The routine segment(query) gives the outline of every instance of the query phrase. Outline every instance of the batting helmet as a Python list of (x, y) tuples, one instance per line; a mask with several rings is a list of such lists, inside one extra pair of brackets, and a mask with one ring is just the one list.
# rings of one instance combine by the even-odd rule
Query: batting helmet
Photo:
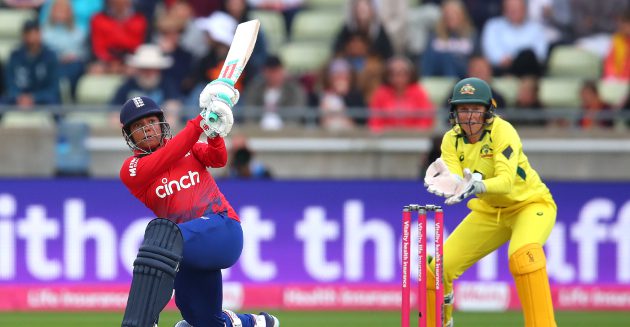
[(129, 99), (125, 102), (120, 113), (120, 121), (123, 126), (122, 128), (122, 132), (129, 146), (133, 150), (140, 150), (146, 152), (146, 150), (140, 149), (136, 146), (131, 136), (132, 131), (130, 130), (131, 124), (142, 118), (153, 115), (157, 116), (160, 121), (160, 125), (162, 130), (162, 139), (171, 137), (169, 124), (165, 120), (164, 114), (161, 108), (151, 98), (144, 96), (140, 96)]

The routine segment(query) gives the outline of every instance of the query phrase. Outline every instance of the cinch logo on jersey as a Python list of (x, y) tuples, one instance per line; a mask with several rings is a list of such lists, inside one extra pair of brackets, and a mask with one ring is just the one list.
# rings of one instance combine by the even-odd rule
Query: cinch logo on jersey
[(129, 168), (129, 173), (131, 177), (137, 176), (136, 175), (136, 170), (139, 158), (135, 157), (130, 161)]
[(182, 189), (187, 189), (195, 185), (200, 182), (200, 177), (198, 172), (188, 171), (188, 174), (183, 176), (178, 180), (174, 180), (170, 181), (166, 178), (162, 178), (162, 185), (157, 187), (155, 190), (156, 195), (160, 198), (164, 198)]

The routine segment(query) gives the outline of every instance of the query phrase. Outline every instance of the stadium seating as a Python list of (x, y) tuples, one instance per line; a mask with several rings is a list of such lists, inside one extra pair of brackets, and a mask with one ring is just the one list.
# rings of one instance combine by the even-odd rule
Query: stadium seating
[(504, 98), (507, 107), (511, 107), (515, 105), (518, 94), (519, 86), (520, 83), (518, 78), (513, 77), (498, 77), (494, 78), (491, 84), (492, 88), (501, 94)]
[(78, 123), (86, 124), (91, 128), (105, 128), (109, 127), (109, 114), (106, 112), (70, 112), (64, 117), (64, 122), (77, 124)]
[(604, 102), (605, 102), (613, 106), (618, 106), (623, 104), (627, 97), (630, 86), (628, 82), (620, 81), (615, 81), (599, 80), (598, 83), (598, 92), (602, 98)]
[(420, 81), (420, 83), (426, 92), (429, 96), (435, 108), (442, 108), (447, 106), (447, 101), (451, 94), (453, 87), (457, 81), (455, 78), (447, 77), (423, 77)]
[(267, 51), (272, 54), (277, 54), (280, 48), (286, 42), (286, 28), (284, 19), (280, 13), (272, 11), (262, 10), (254, 10), (250, 12), (250, 17), (253, 19), (257, 19), (261, 22), (261, 27), (264, 32), (267, 43)]
[(5, 66), (8, 61), (11, 54), (12, 50), (16, 48), (19, 42), (19, 40), (4, 39), (0, 39), (0, 62), (5, 63)]
[(118, 75), (84, 75), (79, 81), (77, 86), (76, 103), (84, 105), (99, 105), (108, 104), (113, 97), (117, 89), (122, 83), (125, 77)]
[(55, 124), (51, 113), (42, 111), (10, 111), (3, 114), (2, 120), (0, 120), (0, 126), (4, 127), (13, 128), (54, 128)]
[(593, 79), (598, 79), (601, 75), (602, 60), (596, 55), (585, 50), (572, 46), (556, 46), (552, 51), (549, 59), (548, 70), (548, 76), (553, 77), (575, 77)]
[(540, 80), (539, 97), (542, 104), (545, 108), (558, 108), (579, 111), (581, 106), (581, 102), (579, 92), (582, 84), (582, 80), (574, 78), (559, 78), (547, 77)]
[(330, 46), (324, 45), (317, 42), (292, 42), (285, 45), (280, 51), (279, 55), (284, 65), (289, 72), (293, 74), (298, 74), (310, 72), (320, 69), (330, 56), (331, 52)]
[(24, 22), (28, 20), (36, 17), (35, 12), (31, 10), (15, 9), (0, 9), (0, 39), (4, 39), (19, 40), (21, 36), (21, 30)]
[(339, 11), (325, 10), (307, 10), (300, 12), (296, 15), (292, 24), (292, 41), (300, 42), (305, 41), (320, 41), (323, 46), (331, 46), (333, 40), (341, 28), (343, 21), (343, 15)]

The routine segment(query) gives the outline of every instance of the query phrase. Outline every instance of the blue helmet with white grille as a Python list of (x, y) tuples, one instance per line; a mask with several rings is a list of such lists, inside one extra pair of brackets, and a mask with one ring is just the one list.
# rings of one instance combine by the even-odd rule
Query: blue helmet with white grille
[(120, 121), (123, 126), (122, 128), (122, 132), (129, 147), (133, 150), (138, 150), (147, 154), (152, 152), (152, 150), (139, 148), (135, 143), (132, 137), (131, 125), (138, 120), (153, 115), (157, 116), (160, 122), (162, 140), (171, 137), (170, 126), (165, 120), (164, 113), (157, 103), (150, 98), (145, 96), (140, 96), (129, 99), (125, 102), (120, 113)]

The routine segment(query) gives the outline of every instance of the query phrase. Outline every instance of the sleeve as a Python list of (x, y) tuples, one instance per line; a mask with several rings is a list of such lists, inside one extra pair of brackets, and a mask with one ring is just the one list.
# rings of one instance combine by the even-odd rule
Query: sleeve
[(109, 53), (107, 49), (108, 41), (106, 21), (104, 17), (100, 14), (97, 14), (92, 20), (91, 24), (92, 44), (92, 50), (97, 59), (104, 61), (108, 61), (112, 59), (112, 57)]
[(503, 58), (505, 53), (501, 46), (499, 46), (495, 43), (498, 37), (496, 34), (498, 29), (498, 21), (494, 19), (490, 19), (486, 24), (483, 29), (482, 34), (482, 41), (481, 39), (483, 53), (490, 63), (494, 66), (498, 65)]
[(389, 58), (393, 56), (394, 52), (390, 39), (384, 26), (382, 24), (379, 29), (379, 32), (373, 46), (376, 51), (380, 52), (384, 60)]
[[(127, 172), (127, 166), (131, 164), (126, 161), (121, 170), (120, 175), (123, 182), (127, 185), (149, 183), (152, 179), (161, 174), (177, 161), (187, 154), (197, 142), (203, 130), (200, 126), (201, 116), (197, 116), (194, 120), (189, 120), (185, 128), (179, 133), (162, 148), (151, 154), (138, 159), (132, 176), (131, 172)], [(135, 160), (133, 156), (130, 160)]]
[(122, 45), (127, 49), (133, 50), (142, 43), (145, 38), (145, 34), (147, 29), (147, 23), (145, 18), (141, 14), (137, 14), (129, 20), (125, 25), (125, 29), (118, 31), (115, 37), (118, 43)]
[(338, 33), (333, 43), (333, 54), (337, 54), (343, 51), (350, 36), (350, 32), (347, 25), (344, 24), (342, 28)]
[(494, 146), (495, 151), (494, 160), (494, 176), (483, 181), (486, 188), (486, 193), (499, 194), (506, 194), (511, 192), (513, 185), (515, 181), (518, 164), (519, 156), (522, 151), (522, 145), (519, 137), (515, 129), (511, 125), (507, 125), (500, 130), (500, 134), (493, 138), (496, 143)]
[(212, 138), (208, 138), (207, 143), (198, 142), (193, 146), (192, 153), (204, 166), (208, 167), (217, 168), (224, 167), (227, 162), (227, 152), (223, 138), (219, 137)]
[(385, 96), (380, 88), (374, 92), (374, 94), (371, 99), (369, 104), (370, 112), (368, 124), (371, 130), (377, 132), (382, 131), (385, 125), (384, 117), (380, 116), (382, 112), (385, 105), (384, 96)]
[(604, 60), (603, 71), (603, 78), (614, 78), (616, 75), (616, 71), (615, 66), (616, 58), (615, 54), (620, 51), (616, 48), (619, 44), (618, 39), (619, 39), (616, 34), (612, 39), (611, 45), (606, 56)]
[(14, 103), (19, 95), (20, 91), (16, 83), (15, 75), (15, 71), (17, 64), (18, 59), (18, 54), (16, 50), (14, 50), (10, 57), (8, 64), (6, 68), (5, 77), (5, 84), (7, 88), (7, 99), (10, 103)]
[(533, 44), (533, 48), (535, 52), (537, 58), (540, 63), (545, 62), (547, 58), (548, 47), (548, 43), (545, 37), (540, 37), (540, 35), (544, 35), (545, 33), (544, 27), (541, 24), (532, 22), (533, 25), (531, 37), (531, 44)]
[(447, 166), (450, 172), (463, 178), (463, 170), (457, 157), (456, 148), (454, 142), (457, 142), (456, 138), (451, 132), (447, 132), (444, 136), (441, 143), (441, 154), (440, 156)]
[(46, 68), (47, 66), (46, 74), (44, 79), (41, 83), (42, 87), (34, 91), (33, 96), (35, 103), (40, 104), (54, 104), (59, 103), (59, 67), (57, 59), (54, 53), (46, 50), (47, 54), (46, 59), (47, 63)]

